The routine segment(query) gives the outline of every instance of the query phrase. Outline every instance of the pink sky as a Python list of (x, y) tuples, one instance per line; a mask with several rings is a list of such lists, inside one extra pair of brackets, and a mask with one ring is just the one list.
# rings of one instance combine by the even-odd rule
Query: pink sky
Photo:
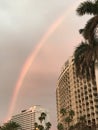
[[(0, 117), (1, 122), (6, 117), (14, 88), (19, 76), (21, 70), (24, 63), (29, 55), (29, 54), (33, 53), (32, 50), (40, 40), (47, 30), (61, 15), (65, 13), (65, 18), (62, 23), (50, 37), (45, 41), (44, 46), (40, 50), (36, 58), (29, 69), (25, 77), (21, 87), (13, 114), (15, 114), (19, 112), (23, 109), (31, 107), (33, 105), (41, 105), (46, 108), (49, 109), (51, 122), (53, 122), (53, 129), (56, 128), (56, 97), (55, 92), (56, 90), (57, 80), (59, 76), (61, 68), (65, 61), (72, 55), (75, 48), (80, 41), (81, 38), (78, 31), (84, 25), (86, 21), (86, 17), (80, 19), (76, 14), (75, 10), (72, 10), (71, 8), (73, 4), (73, 0), (66, 2), (63, 0), (59, 1), (46, 1), (49, 3), (35, 3), (39, 7), (35, 11), (34, 17), (30, 17), (33, 16), (29, 13), (33, 10), (31, 4), (35, 4), (29, 0), (30, 1), (24, 4), (20, 2), (15, 5), (11, 0), (9, 5), (6, 0), (3, 4), (4, 8), (2, 10), (5, 19), (3, 20), (9, 19), (9, 23), (2, 23), (5, 27), (2, 27), (3, 33), (3, 38), (1, 38), (1, 45), (0, 43), (1, 50), (1, 54), (0, 58), (1, 62), (1, 77), (0, 92), (1, 97), (0, 101), (1, 111), (1, 119)], [(18, 15), (17, 8), (21, 9)], [(10, 10), (4, 10), (11, 6)], [(68, 8), (70, 13), (66, 14)], [(29, 15), (24, 14), (26, 10)], [(13, 8), (15, 13), (9, 12), (13, 10)], [(22, 21), (22, 17), (26, 21), (24, 22)], [(17, 6), (15, 10), (13, 6)], [(53, 8), (52, 9), (51, 4), (53, 4)], [(32, 18), (36, 18), (36, 21)], [(44, 6), (45, 9), (41, 8)], [(8, 12), (10, 14), (7, 16)], [(28, 17), (28, 22), (26, 17)], [(12, 28), (9, 30), (10, 26)], [(30, 8), (28, 8), (30, 4)], [(1, 14), (0, 18), (2, 18)]]

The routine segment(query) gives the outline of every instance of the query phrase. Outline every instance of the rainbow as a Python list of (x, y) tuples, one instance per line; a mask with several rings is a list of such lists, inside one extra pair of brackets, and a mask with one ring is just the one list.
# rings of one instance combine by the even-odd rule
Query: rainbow
[(18, 80), (14, 89), (12, 97), (10, 103), (8, 113), (6, 119), (5, 117), (5, 121), (9, 120), (13, 113), (17, 99), (19, 92), (25, 77), (31, 65), (34, 61), (38, 54), (41, 49), (50, 36), (55, 32), (57, 28), (61, 25), (65, 18), (67, 18), (68, 15), (75, 9), (79, 2), (80, 1), (77, 1), (73, 2), (74, 4), (70, 6), (64, 14), (56, 20), (56, 23), (55, 21), (43, 36), (40, 41), (36, 46), (34, 50), (29, 56), (24, 64), (22, 69)]

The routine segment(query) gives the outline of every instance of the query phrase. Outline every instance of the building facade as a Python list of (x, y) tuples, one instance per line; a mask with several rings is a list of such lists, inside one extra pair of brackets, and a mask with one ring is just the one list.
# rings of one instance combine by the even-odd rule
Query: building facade
[(41, 124), (38, 118), (42, 115), (40, 114), (44, 112), (44, 114), (45, 112), (47, 116), (46, 117), (44, 122), (42, 122), (42, 125), (45, 126), (45, 122), (49, 122), (49, 114), (48, 110), (47, 110), (43, 108), (39, 105), (35, 106), (34, 106), (26, 110), (22, 110), (21, 113), (18, 114), (11, 117), (13, 118), (11, 120), (19, 124), (20, 124), (20, 125), (22, 128), (22, 130), (34, 130), (34, 124), (35, 122), (39, 124)]
[(87, 126), (91, 124), (91, 122), (96, 122), (94, 123), (98, 124), (98, 98), (97, 94), (98, 94), (96, 81), (94, 80), (87, 81), (86, 77), (81, 78), (76, 76), (76, 72), (73, 57), (71, 57), (64, 65), (60, 74), (60, 75), (58, 79), (56, 91), (57, 113), (57, 120), (58, 124), (60, 122), (64, 124), (65, 124), (66, 129), (67, 127), (64, 121), (63, 117), (60, 113), (61, 108), (65, 108), (67, 111), (71, 110), (71, 109), (75, 111), (75, 116), (73, 118), (73, 124), (76, 124), (79, 120), (80, 117), (85, 115), (86, 119)]

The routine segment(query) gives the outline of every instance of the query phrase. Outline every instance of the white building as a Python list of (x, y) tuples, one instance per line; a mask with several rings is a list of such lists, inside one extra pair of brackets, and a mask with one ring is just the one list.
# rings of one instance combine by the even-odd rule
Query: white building
[(43, 108), (39, 105), (35, 106), (34, 106), (26, 110), (22, 110), (21, 113), (20, 113), (11, 117), (13, 118), (11, 120), (19, 124), (20, 124), (20, 125), (22, 128), (22, 130), (34, 130), (34, 124), (36, 121), (39, 125), (40, 123), (40, 122), (38, 118), (40, 117), (42, 112), (46, 113), (47, 117), (46, 115), (46, 118), (44, 122), (42, 122), (43, 127), (45, 124), (45, 122), (49, 122), (49, 114), (48, 110), (47, 110)]

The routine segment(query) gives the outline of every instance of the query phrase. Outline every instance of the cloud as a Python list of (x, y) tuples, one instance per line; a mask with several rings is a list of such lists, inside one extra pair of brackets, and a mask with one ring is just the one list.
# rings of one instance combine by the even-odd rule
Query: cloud
[[(72, 4), (72, 0), (67, 1), (65, 0), (42, 0), (44, 1), (38, 0), (2, 0), (0, 3), (0, 104), (1, 108), (0, 119), (2, 120), (6, 115), (8, 108), (8, 104), (10, 99), (12, 95), (12, 92), (18, 78), (21, 69), (24, 63), (28, 56), (34, 48), (36, 44), (40, 41), (40, 39), (47, 30), (50, 25), (67, 9), (69, 4)], [(55, 91), (57, 79), (60, 72), (61, 67), (66, 60), (72, 53), (74, 47), (80, 39), (77, 31), (79, 26), (80, 26), (81, 20), (77, 22), (76, 18), (72, 13), (63, 23), (51, 37), (47, 41), (44, 46), (39, 53), (39, 54), (35, 61), (32, 65), (26, 77), (22, 87), (17, 101), (17, 105), (14, 113), (18, 112), (24, 108), (24, 109), (34, 104), (41, 104), (50, 110), (53, 122), (55, 122), (56, 116), (56, 108)]]

